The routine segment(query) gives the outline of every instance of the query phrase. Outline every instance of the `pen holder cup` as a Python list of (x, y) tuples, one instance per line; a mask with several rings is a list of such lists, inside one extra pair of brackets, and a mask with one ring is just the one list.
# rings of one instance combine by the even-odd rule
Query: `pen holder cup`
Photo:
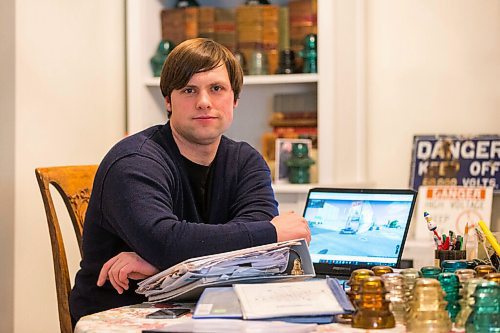
[(440, 267), (441, 267), (441, 263), (445, 260), (465, 260), (466, 258), (466, 251), (464, 250), (435, 250), (435, 266)]

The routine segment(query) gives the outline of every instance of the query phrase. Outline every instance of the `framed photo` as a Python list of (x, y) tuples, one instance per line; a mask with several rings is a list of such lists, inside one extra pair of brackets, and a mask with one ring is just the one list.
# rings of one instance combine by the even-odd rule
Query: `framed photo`
[(282, 138), (278, 138), (276, 139), (275, 166), (275, 177), (274, 181), (278, 184), (289, 183), (289, 172), (287, 164), (288, 159), (292, 156), (292, 147), (294, 143), (302, 143), (307, 144), (310, 155), (312, 151), (312, 140), (308, 139), (296, 139)]

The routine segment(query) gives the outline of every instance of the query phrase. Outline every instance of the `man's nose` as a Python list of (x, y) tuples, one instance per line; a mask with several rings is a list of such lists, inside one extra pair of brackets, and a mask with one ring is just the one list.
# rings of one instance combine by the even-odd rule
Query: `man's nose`
[(201, 110), (208, 109), (212, 108), (211, 107), (211, 103), (209, 93), (205, 91), (200, 91), (199, 95), (198, 96), (196, 108)]

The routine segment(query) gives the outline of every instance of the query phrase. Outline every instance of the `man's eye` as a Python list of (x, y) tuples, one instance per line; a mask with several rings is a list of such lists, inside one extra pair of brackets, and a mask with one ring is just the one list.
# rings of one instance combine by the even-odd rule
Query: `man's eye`
[(193, 93), (194, 91), (194, 89), (190, 88), (187, 88), (183, 89), (183, 92), (189, 94)]
[(217, 92), (220, 91), (224, 90), (223, 89), (223, 87), (221, 86), (213, 86), (213, 88), (212, 89)]

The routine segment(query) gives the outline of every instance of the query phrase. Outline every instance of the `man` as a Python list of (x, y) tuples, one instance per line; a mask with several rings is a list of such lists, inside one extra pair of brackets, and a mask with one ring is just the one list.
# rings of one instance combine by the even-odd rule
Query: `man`
[(101, 163), (97, 172), (84, 226), (83, 241), (83, 257), (70, 298), (70, 309), (74, 323), (82, 316), (115, 307), (143, 302), (145, 298), (134, 293), (137, 283), (128, 279), (141, 279), (189, 258), (297, 238), (310, 239), (310, 233), (306, 220), (294, 213), (279, 215), (271, 186), (270, 172), (262, 157), (246, 143), (232, 141), (222, 135), (232, 123), (234, 109), (237, 105), (243, 79), (242, 70), (233, 56), (226, 48), (208, 39), (193, 39), (180, 44), (169, 55), (162, 70), (161, 87), (169, 117), (167, 124), (150, 128), (124, 139), (111, 149)]

